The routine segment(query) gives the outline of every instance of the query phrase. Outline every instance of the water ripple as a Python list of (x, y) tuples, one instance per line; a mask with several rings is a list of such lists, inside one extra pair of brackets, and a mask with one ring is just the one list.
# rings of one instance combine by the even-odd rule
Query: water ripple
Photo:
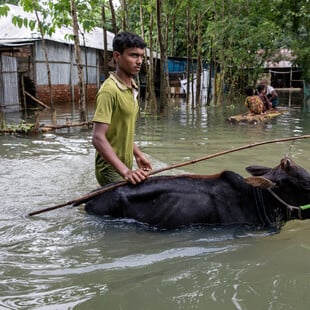
[(188, 247), (186, 248), (171, 249), (162, 252), (148, 255), (132, 255), (114, 260), (113, 262), (109, 263), (73, 268), (66, 270), (62, 269), (60, 270), (56, 269), (52, 270), (39, 270), (31, 271), (30, 274), (35, 275), (50, 275), (57, 276), (75, 274), (79, 274), (92, 272), (100, 270), (114, 270), (128, 268), (137, 268), (172, 259), (198, 256), (203, 254), (212, 253), (217, 253), (229, 250), (227, 247), (216, 247), (212, 248), (194, 247)]

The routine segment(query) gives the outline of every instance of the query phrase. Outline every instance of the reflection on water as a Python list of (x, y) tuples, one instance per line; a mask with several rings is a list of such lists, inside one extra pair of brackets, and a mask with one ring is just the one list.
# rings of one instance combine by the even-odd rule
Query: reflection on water
[[(166, 164), (175, 164), (238, 147), (256, 142), (292, 136), (307, 135), (310, 131), (310, 125), (308, 119), (310, 113), (301, 113), (300, 106), (288, 108), (283, 106), (284, 114), (270, 122), (256, 125), (244, 124), (231, 124), (226, 121), (229, 116), (245, 112), (243, 105), (237, 105), (214, 107), (204, 107), (200, 110), (190, 110), (182, 105), (176, 109), (172, 115), (141, 119), (138, 129), (139, 142), (141, 147), (155, 159)], [(301, 161), (301, 164), (308, 161), (306, 150), (309, 150), (309, 143), (297, 141), (293, 142), (266, 145), (252, 149), (245, 150), (241, 152), (233, 153), (194, 165), (186, 167), (186, 171), (212, 173), (225, 169), (231, 169), (243, 174), (245, 165), (255, 164), (270, 165), (276, 165), (282, 157), (288, 155)]]
[[(65, 207), (30, 218), (26, 215), (32, 211), (44, 208), (77, 198), (97, 187), (94, 177), (94, 151), (91, 145), (91, 131), (87, 129), (72, 128), (31, 137), (13, 136), (0, 136), (0, 184), (2, 197), (0, 223), (0, 308), (7, 309), (204, 309), (307, 309), (310, 302), (309, 290), (310, 286), (308, 264), (310, 258), (309, 221), (293, 221), (285, 225), (279, 234), (269, 231), (250, 231), (239, 227), (223, 228), (190, 228), (172, 231), (156, 231), (130, 220), (103, 219), (86, 214), (82, 207)], [(201, 157), (224, 150), (264, 140), (309, 134), (310, 130), (309, 113), (302, 113), (301, 104), (292, 99), (291, 108), (286, 105), (285, 97), (281, 97), (282, 106), (288, 109), (286, 113), (268, 123), (259, 125), (233, 125), (226, 122), (227, 117), (244, 111), (242, 105), (228, 105), (220, 107), (204, 107), (192, 111), (183, 104), (179, 104), (169, 113), (155, 117), (140, 117), (137, 127), (136, 141), (151, 160), (155, 169)], [(168, 172), (175, 174), (182, 172), (213, 173), (225, 169), (233, 170), (245, 175), (245, 166), (253, 164), (273, 166), (278, 164), (282, 156), (288, 155), (309, 171), (310, 140), (300, 140), (293, 142), (271, 144), (230, 154)], [(65, 107), (57, 112), (61, 122), (65, 122), (67, 118), (77, 120), (78, 114)], [(41, 115), (41, 122), (49, 123), (49, 116), (47, 111)]]

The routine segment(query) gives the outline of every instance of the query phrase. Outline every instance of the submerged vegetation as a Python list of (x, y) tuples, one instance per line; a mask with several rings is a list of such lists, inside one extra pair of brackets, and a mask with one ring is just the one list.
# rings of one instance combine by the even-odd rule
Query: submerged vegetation
[(0, 125), (0, 133), (3, 134), (28, 134), (35, 133), (36, 129), (36, 128), (35, 124), (31, 123), (27, 123), (23, 120), (21, 120), (19, 124), (5, 124), (3, 121)]

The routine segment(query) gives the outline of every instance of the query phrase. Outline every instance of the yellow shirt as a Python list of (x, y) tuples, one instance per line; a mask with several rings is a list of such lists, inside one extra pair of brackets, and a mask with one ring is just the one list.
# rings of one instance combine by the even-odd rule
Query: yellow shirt
[[(109, 128), (106, 134), (107, 139), (111, 145), (114, 151), (121, 161), (130, 169), (132, 169), (133, 163), (133, 148), (135, 127), (138, 110), (139, 109), (137, 97), (138, 93), (138, 87), (132, 79), (132, 88), (129, 87), (121, 81), (115, 73), (110, 73), (109, 77), (103, 84), (98, 92), (95, 113), (93, 118), (93, 122), (96, 122), (109, 124)], [(119, 175), (115, 176), (116, 172), (101, 156), (98, 152), (96, 152), (95, 165), (97, 181), (102, 185), (121, 179)]]

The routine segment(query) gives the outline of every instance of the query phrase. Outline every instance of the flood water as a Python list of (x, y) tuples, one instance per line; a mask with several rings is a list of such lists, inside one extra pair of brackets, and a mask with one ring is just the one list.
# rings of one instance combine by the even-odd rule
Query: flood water
[[(91, 129), (71, 128), (30, 137), (8, 135), (0, 136), (0, 179), (1, 197), (0, 236), (0, 309), (86, 309), (172, 310), (177, 309), (271, 309), (309, 309), (310, 301), (310, 221), (292, 221), (286, 224), (278, 234), (273, 231), (249, 231), (237, 227), (227, 228), (188, 228), (170, 231), (156, 231), (129, 220), (108, 220), (86, 214), (82, 207), (66, 207), (31, 217), (26, 215), (31, 212), (78, 198), (97, 187), (94, 175), (94, 150), (91, 144)], [(204, 107), (190, 110), (181, 102), (167, 114), (157, 117), (141, 117), (137, 125), (136, 142), (151, 160), (155, 169), (190, 160), (256, 142), (287, 137), (310, 134), (310, 113), (303, 113), (301, 96), (294, 96), (289, 107), (287, 94), (281, 94), (280, 106), (287, 111), (283, 115), (264, 124), (252, 125), (233, 125), (225, 121), (227, 117), (244, 111), (242, 104), (217, 107)], [(245, 167), (252, 164), (275, 166), (285, 154), (309, 171), (310, 138), (296, 141), (270, 144), (233, 153), (170, 171), (164, 174), (176, 174), (185, 172), (211, 174), (226, 169), (233, 170), (246, 176)], [(57, 110), (61, 122), (67, 118), (76, 119), (78, 113), (70, 113), (70, 106)], [(41, 122), (49, 123), (49, 112), (43, 112)]]

